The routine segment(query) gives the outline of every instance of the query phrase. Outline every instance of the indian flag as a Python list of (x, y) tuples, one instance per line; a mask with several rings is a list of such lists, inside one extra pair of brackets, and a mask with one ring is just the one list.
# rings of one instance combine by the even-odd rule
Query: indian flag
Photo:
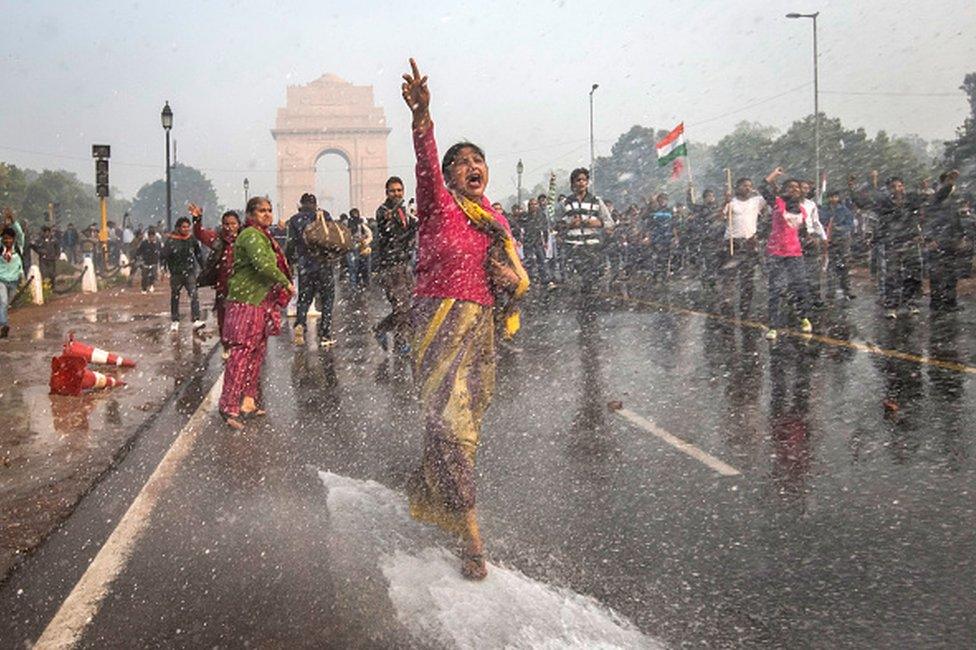
[(681, 122), (677, 127), (670, 132), (666, 137), (656, 144), (657, 161), (659, 166), (665, 166), (680, 157), (687, 156), (687, 151), (684, 139), (684, 126)]

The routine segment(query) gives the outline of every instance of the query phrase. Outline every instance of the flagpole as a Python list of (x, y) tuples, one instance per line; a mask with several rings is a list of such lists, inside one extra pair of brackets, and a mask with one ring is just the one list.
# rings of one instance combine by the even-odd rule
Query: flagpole
[[(690, 152), (690, 148), (688, 148), (688, 142), (686, 137), (685, 141), (687, 164), (688, 168), (689, 184), (690, 190), (689, 194), (691, 203), (695, 203), (695, 191)], [(683, 132), (686, 135), (684, 128), (684, 123), (682, 122), (681, 124)]]

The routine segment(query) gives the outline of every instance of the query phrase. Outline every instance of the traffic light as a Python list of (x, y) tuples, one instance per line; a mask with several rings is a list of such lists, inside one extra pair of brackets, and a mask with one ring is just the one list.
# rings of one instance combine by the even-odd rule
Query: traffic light
[(109, 161), (106, 159), (96, 159), (96, 195), (99, 197), (109, 197)]

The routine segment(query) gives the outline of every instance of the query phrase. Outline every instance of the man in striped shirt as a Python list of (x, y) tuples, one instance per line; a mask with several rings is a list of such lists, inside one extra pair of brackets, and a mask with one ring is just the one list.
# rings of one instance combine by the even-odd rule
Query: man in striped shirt
[(589, 171), (585, 168), (576, 168), (571, 174), (570, 180), (572, 192), (563, 205), (563, 211), (559, 226), (559, 230), (569, 266), (580, 278), (581, 292), (584, 296), (590, 296), (596, 292), (599, 279), (605, 263), (604, 241), (606, 228), (611, 228), (613, 224), (609, 211), (600, 199), (589, 192)]

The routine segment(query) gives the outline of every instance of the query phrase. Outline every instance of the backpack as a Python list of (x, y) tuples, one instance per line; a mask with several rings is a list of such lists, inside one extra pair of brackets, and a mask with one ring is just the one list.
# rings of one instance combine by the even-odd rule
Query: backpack
[(324, 211), (318, 210), (315, 219), (304, 228), (302, 235), (309, 251), (324, 261), (331, 261), (351, 251), (354, 246), (350, 230), (345, 224), (325, 219)]

